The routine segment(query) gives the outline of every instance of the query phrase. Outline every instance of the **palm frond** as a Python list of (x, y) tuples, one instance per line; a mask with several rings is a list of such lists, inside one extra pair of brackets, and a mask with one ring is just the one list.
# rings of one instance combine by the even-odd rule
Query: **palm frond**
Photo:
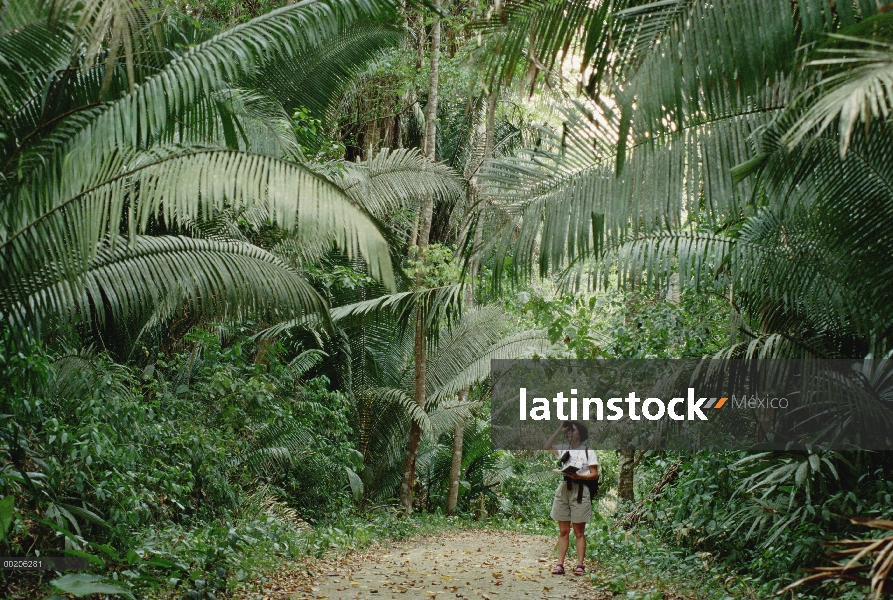
[(481, 189), (489, 200), (495, 230), (488, 247), (497, 254), (494, 266), (499, 270), (505, 262), (499, 258), (510, 251), (515, 258), (511, 267), (527, 274), (536, 263), (541, 275), (594, 255), (632, 235), (668, 228), (678, 229), (687, 219), (721, 225), (739, 218), (753, 194), (753, 183), (737, 184), (732, 177), (731, 168), (753, 157), (753, 136), (783, 110), (791, 91), (780, 87), (764, 98), (769, 104), (756, 104), (742, 113), (732, 113), (651, 139), (645, 136), (629, 145), (621, 172), (615, 172), (616, 146), (620, 139), (620, 122), (597, 106), (578, 104), (566, 110), (567, 123), (562, 133), (543, 131), (540, 148), (523, 152), (520, 157), (489, 161), (481, 171)]
[(805, 93), (816, 97), (784, 136), (781, 141), (793, 149), (808, 136), (819, 136), (836, 120), (838, 124), (841, 160), (846, 156), (857, 121), (867, 125), (873, 119), (887, 119), (890, 115), (893, 102), (893, 44), (841, 35), (835, 35), (835, 39), (860, 44), (854, 48), (821, 50), (833, 56), (828, 58), (809, 61), (806, 66), (823, 67), (832, 71)]
[(612, 32), (610, 12), (625, 6), (626, 2), (601, 1), (596, 3), (580, 0), (557, 2), (553, 0), (500, 2), (484, 18), (472, 23), (471, 29), (486, 35), (478, 52), (478, 59), (485, 71), (485, 85), (490, 90), (496, 90), (522, 75), (526, 78), (525, 84), (532, 86), (541, 74), (547, 78), (557, 76), (556, 71), (571, 51), (580, 56), (582, 70), (595, 72), (598, 80), (605, 69), (611, 49), (609, 41)]
[(265, 424), (258, 427), (251, 444), (242, 455), (231, 456), (229, 460), (229, 468), (247, 468), (258, 474), (268, 474), (290, 468), (300, 459), (309, 460), (316, 454), (313, 449), (316, 438), (312, 432), (296, 421), (288, 420), (274, 424)]
[(426, 432), (431, 432), (431, 422), (426, 411), (414, 401), (412, 394), (404, 389), (397, 388), (377, 387), (367, 389), (366, 393), (377, 397), (379, 402), (400, 406), (405, 412), (408, 417), (419, 425)]
[(151, 35), (146, 35), (147, 31), (156, 20), (151, 7), (145, 0), (87, 0), (79, 6), (77, 28), (76, 34), (85, 41), (85, 63), (89, 65), (102, 60), (105, 64), (105, 87), (111, 79), (113, 71), (117, 69), (119, 57), (123, 56), (131, 91), (136, 81), (135, 66), (135, 54), (143, 50), (142, 46), (153, 39)]
[(220, 145), (233, 150), (243, 150), (279, 158), (299, 156), (299, 148), (292, 121), (281, 105), (272, 98), (255, 90), (220, 85), (216, 90), (195, 104), (186, 111), (162, 133), (158, 137), (158, 144), (201, 145), (209, 145), (218, 140)]
[(330, 232), (333, 241), (351, 255), (363, 254), (372, 275), (393, 286), (393, 273), (389, 246), (363, 209), (357, 206), (336, 187), (324, 179), (296, 164), (264, 156), (226, 150), (194, 148), (186, 149), (157, 149), (126, 163), (121, 156), (93, 166), (90, 172), (66, 172), (61, 178), (62, 190), (48, 185), (32, 198), (33, 212), (21, 215), (22, 221), (10, 228), (8, 236), (0, 245), (0, 272), (8, 299), (3, 309), (10, 309), (9, 300), (26, 298), (31, 292), (21, 278), (27, 273), (40, 272), (65, 273), (72, 282), (82, 273), (99, 248), (98, 242), (108, 235), (114, 239), (126, 203), (131, 237), (144, 230), (152, 218), (171, 224), (208, 215), (212, 207), (261, 205), (278, 225), (289, 229), (296, 226), (296, 235)]
[(289, 367), (293, 375), (297, 380), (305, 376), (309, 371), (323, 362), (329, 355), (323, 351), (318, 349), (309, 349), (302, 352), (289, 363)]
[[(75, 114), (45, 139), (36, 152), (45, 156), (55, 156), (60, 152), (79, 169), (86, 169), (98, 158), (117, 152), (122, 148), (147, 147), (158, 133), (168, 127), (171, 119), (214, 90), (222, 82), (232, 82), (252, 74), (274, 56), (293, 57), (328, 40), (348, 23), (363, 19), (390, 19), (393, 15), (393, 5), (382, 0), (305, 0), (293, 5), (288, 5), (219, 33), (210, 39), (190, 48), (128, 93), (113, 102)], [(37, 171), (30, 176), (37, 178), (45, 175), (45, 165), (39, 161), (32, 163)]]
[(262, 90), (274, 97), (289, 114), (303, 107), (316, 117), (327, 121), (331, 119), (331, 112), (338, 97), (356, 76), (360, 74), (369, 62), (396, 45), (404, 38), (404, 32), (392, 25), (370, 22), (359, 22), (340, 27), (325, 43), (312, 46), (295, 56), (286, 55), (272, 58), (250, 79), (252, 88)]
[(475, 358), (463, 366), (448, 378), (444, 378), (428, 397), (429, 404), (436, 405), (456, 396), (460, 391), (485, 380), (490, 376), (491, 360), (503, 358), (517, 358), (532, 357), (538, 355), (545, 355), (552, 347), (547, 334), (544, 330), (529, 330), (510, 335), (493, 343), (488, 347), (478, 352)]
[(333, 321), (337, 321), (384, 312), (390, 315), (398, 323), (407, 326), (413, 322), (415, 311), (421, 308), (425, 311), (426, 321), (431, 329), (435, 329), (439, 322), (445, 318), (456, 315), (461, 309), (464, 283), (445, 286), (416, 291), (402, 292), (335, 308), (331, 312)]
[(24, 98), (30, 98), (54, 70), (65, 68), (74, 33), (74, 25), (69, 6), (50, 0), (36, 0), (32, 2), (4, 2), (0, 22), (0, 100), (0, 119), (9, 119), (21, 106)]
[(46, 396), (50, 398), (80, 398), (92, 390), (95, 383), (92, 378), (98, 373), (93, 360), (93, 350), (88, 347), (75, 352), (60, 356), (53, 361), (53, 374), (45, 392)]
[(63, 317), (76, 315), (102, 323), (109, 319), (121, 324), (139, 322), (159, 305), (169, 306), (173, 311), (186, 306), (191, 310), (209, 314), (241, 313), (274, 316), (307, 313), (325, 314), (325, 303), (302, 278), (268, 253), (254, 246), (237, 242), (221, 242), (170, 236), (123, 239), (102, 245), (82, 276), (73, 282), (58, 272), (56, 281), (47, 278), (48, 273), (40, 273), (22, 282), (16, 288), (30, 291), (26, 297), (17, 298), (5, 290), (0, 301), (5, 319), (17, 323), (40, 322), (48, 316)]
[(372, 214), (381, 219), (394, 210), (415, 204), (432, 194), (437, 198), (444, 201), (454, 200), (464, 192), (464, 183), (454, 171), (445, 165), (426, 158), (416, 149), (382, 150), (364, 162), (336, 162), (338, 169), (330, 179)]
[[(800, 0), (797, 11), (792, 11), (790, 2), (782, 0), (758, 0), (754, 2), (685, 2), (684, 7), (671, 9), (672, 18), (667, 19), (668, 10), (658, 12), (661, 32), (653, 38), (652, 51), (636, 66), (624, 94), (627, 105), (636, 104), (632, 125), (636, 131), (654, 134), (689, 126), (692, 120), (699, 121), (703, 116), (745, 110), (767, 85), (771, 88), (788, 79), (797, 63), (797, 48), (833, 30), (838, 19), (824, 0)], [(856, 0), (846, 0), (835, 5), (843, 23), (852, 23), (858, 13), (863, 18), (875, 13), (876, 6)]]

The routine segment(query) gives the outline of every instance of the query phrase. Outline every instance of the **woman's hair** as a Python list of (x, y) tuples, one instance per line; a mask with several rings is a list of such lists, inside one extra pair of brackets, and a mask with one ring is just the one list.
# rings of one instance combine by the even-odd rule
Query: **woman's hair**
[(578, 421), (567, 421), (565, 425), (568, 427), (574, 427), (578, 431), (581, 442), (588, 440), (588, 428), (584, 425)]

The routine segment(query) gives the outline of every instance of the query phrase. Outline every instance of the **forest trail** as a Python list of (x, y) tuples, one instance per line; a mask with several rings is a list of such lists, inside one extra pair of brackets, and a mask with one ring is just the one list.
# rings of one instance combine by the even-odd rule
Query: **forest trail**
[(569, 559), (570, 568), (565, 576), (553, 576), (555, 537), (540, 536), (488, 530), (464, 530), (409, 540), (369, 552), (351, 554), (338, 563), (328, 563), (329, 570), (317, 571), (311, 585), (293, 596), (309, 600), (369, 598), (391, 599), (480, 600), (585, 598), (599, 600), (612, 597), (593, 590), (587, 576), (578, 577), (571, 574), (575, 560)]

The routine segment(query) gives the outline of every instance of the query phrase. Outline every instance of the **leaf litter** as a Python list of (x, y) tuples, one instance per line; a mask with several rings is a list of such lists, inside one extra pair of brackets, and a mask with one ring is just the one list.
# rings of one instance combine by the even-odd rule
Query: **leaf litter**
[(378, 545), (360, 552), (308, 562), (291, 570), (292, 588), (288, 589), (287, 576), (273, 588), (264, 587), (264, 600), (303, 600), (372, 598), (409, 600), (430, 598), (440, 600), (574, 599), (602, 600), (612, 597), (593, 590), (588, 577), (575, 577), (569, 573), (563, 577), (551, 576), (556, 538), (490, 530), (463, 530), (413, 538), (387, 546)]

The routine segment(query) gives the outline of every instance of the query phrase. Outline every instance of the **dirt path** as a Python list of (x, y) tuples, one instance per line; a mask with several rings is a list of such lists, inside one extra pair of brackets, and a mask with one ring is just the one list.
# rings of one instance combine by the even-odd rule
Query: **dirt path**
[(350, 555), (342, 562), (329, 564), (330, 569), (317, 572), (311, 583), (293, 597), (309, 599), (344, 599), (365, 598), (409, 600), (417, 598), (443, 600), (464, 599), (475, 600), (584, 598), (593, 599), (602, 597), (589, 586), (588, 577), (575, 577), (571, 572), (575, 561), (568, 560), (572, 567), (564, 577), (552, 576), (554, 538), (497, 531), (467, 530), (410, 540), (370, 552)]

